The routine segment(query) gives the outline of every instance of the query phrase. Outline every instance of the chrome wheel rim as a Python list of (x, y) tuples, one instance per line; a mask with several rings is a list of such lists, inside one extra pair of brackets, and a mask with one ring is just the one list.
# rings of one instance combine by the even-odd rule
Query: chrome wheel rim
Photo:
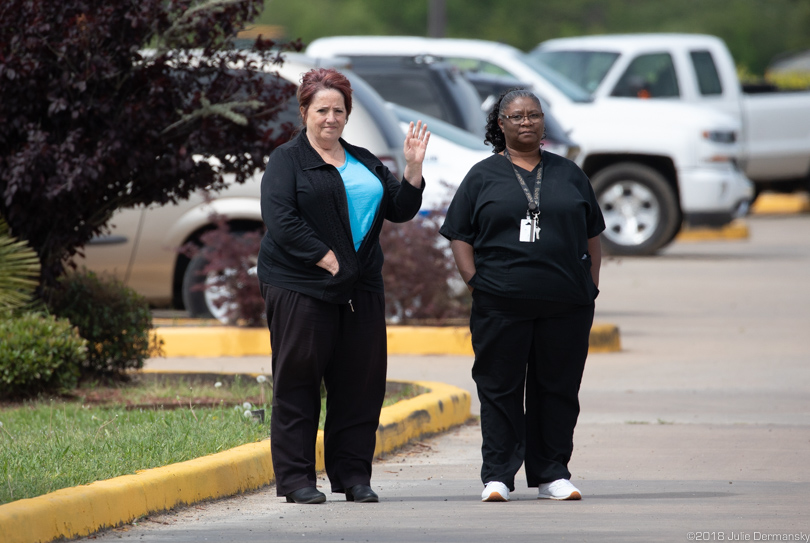
[[(225, 270), (222, 275), (211, 273), (207, 275), (205, 283), (204, 297), (207, 308), (213, 317), (224, 324), (229, 324), (229, 313), (237, 308), (237, 304), (232, 300), (233, 295), (227, 286), (222, 285), (223, 277), (234, 274), (236, 270)], [(218, 307), (217, 302), (223, 302)]]
[(654, 234), (661, 220), (661, 207), (658, 200), (650, 189), (641, 183), (633, 181), (621, 181), (612, 185), (597, 198), (606, 223), (606, 228), (602, 235), (612, 243), (623, 246), (638, 246), (649, 240)]

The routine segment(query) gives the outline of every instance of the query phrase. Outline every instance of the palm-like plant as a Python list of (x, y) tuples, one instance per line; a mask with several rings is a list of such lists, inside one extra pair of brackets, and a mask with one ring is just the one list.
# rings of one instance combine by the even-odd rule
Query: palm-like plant
[(21, 308), (30, 303), (32, 295), (39, 283), (40, 261), (35, 251), (29, 247), (25, 241), (20, 241), (12, 236), (8, 225), (4, 218), (0, 215), (0, 312)]

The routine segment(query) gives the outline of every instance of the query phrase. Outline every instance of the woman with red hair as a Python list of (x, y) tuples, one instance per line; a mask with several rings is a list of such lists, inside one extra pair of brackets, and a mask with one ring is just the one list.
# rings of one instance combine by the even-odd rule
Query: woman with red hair
[(378, 237), (384, 220), (403, 223), (414, 217), (420, 208), (423, 189), (422, 164), (430, 134), (421, 122), (411, 123), (403, 143), (406, 166), (401, 183), (370, 151), (348, 143), (340, 137), (352, 111), (352, 90), (348, 79), (337, 70), (320, 68), (305, 73), (297, 94), (303, 126), (294, 138), (271, 153), (261, 188), (262, 215), (267, 228), (259, 253), (258, 274), (271, 336), (273, 392), (271, 423), (271, 446), (278, 496), (285, 496), (288, 503), (324, 503), (326, 496), (316, 488), (315, 447), (321, 405), (320, 392), (322, 381), (326, 386), (325, 465), (333, 493), (345, 493), (347, 501), (378, 502), (378, 496), (369, 485), (379, 417), (385, 392), (387, 352), (382, 271), (383, 257)]

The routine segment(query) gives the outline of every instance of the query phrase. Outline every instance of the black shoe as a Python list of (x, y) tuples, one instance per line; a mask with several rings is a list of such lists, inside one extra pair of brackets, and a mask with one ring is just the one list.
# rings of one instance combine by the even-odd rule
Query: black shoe
[(326, 498), (325, 494), (319, 491), (314, 487), (304, 487), (286, 495), (286, 500), (288, 503), (305, 504), (317, 504), (325, 502)]
[(360, 503), (375, 503), (379, 501), (378, 495), (367, 485), (359, 484), (345, 489), (346, 499), (348, 501), (352, 501)]

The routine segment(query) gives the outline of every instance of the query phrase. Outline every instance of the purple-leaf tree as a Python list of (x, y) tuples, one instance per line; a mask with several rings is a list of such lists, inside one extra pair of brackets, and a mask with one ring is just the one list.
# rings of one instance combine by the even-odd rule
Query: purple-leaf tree
[(203, 187), (218, 190), (227, 182), (243, 182), (263, 166), (266, 156), (289, 137), (291, 126), (269, 123), (296, 88), (270, 73), (282, 50), (300, 50), (300, 42), (279, 45), (259, 37), (249, 51), (231, 47), (236, 33), (258, 15), (264, 0), (119, 0), (112, 2), (97, 0), (4, 0), (0, 5), (0, 210), (15, 236), (26, 240), (37, 252), (42, 264), (42, 287), (52, 286), (73, 257), (94, 235), (102, 233), (115, 209), (145, 204), (175, 202)]
[(451, 280), (459, 276), (447, 243), (438, 233), (444, 218), (441, 213), (432, 212), (426, 215), (419, 215), (411, 221), (398, 224), (386, 222), (379, 239), (386, 259), (382, 271), (385, 284), (386, 317), (398, 323), (405, 324), (417, 322), (441, 323), (468, 316), (471, 301), (465, 287), (459, 291), (452, 286)]

